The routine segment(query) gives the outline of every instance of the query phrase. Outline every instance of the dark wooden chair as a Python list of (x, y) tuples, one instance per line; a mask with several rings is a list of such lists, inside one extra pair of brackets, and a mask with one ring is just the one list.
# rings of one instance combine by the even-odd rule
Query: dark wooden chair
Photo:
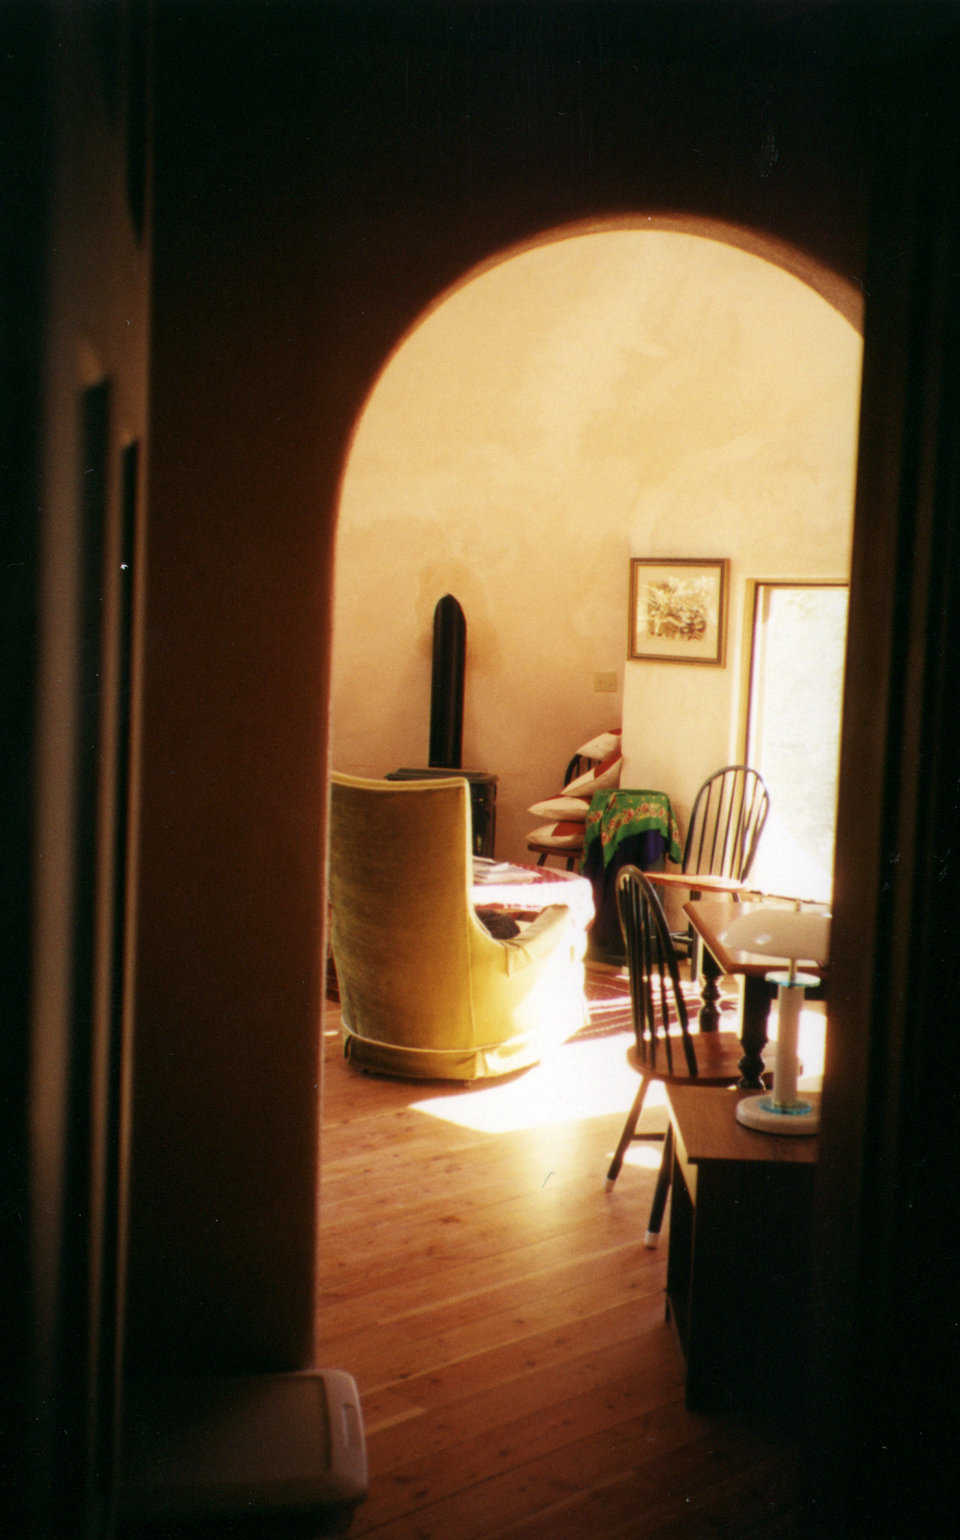
[[(527, 849), (538, 855), (537, 865), (542, 867), (550, 856), (558, 857), (564, 860), (566, 871), (572, 871), (583, 855), (583, 840), (577, 845), (556, 846), (545, 844), (533, 838), (527, 837)], [(590, 762), (576, 753), (568, 763), (562, 779), (563, 788), (577, 777), (585, 772)]]
[[(684, 844), (681, 874), (690, 877), (689, 889), (692, 899), (701, 896), (695, 880), (697, 874), (726, 878), (745, 883), (754, 860), (770, 807), (769, 792), (760, 774), (747, 764), (722, 767), (706, 779), (698, 790), (691, 812)], [(690, 929), (672, 935), (677, 956), (694, 960), (696, 949), (694, 932)]]
[[(648, 1088), (654, 1082), (726, 1086), (738, 1083), (743, 1049), (737, 1034), (718, 1030), (692, 1032), (689, 1027), (687, 1008), (680, 983), (677, 960), (664, 910), (649, 879), (637, 867), (628, 865), (618, 873), (616, 898), (629, 972), (635, 1041), (627, 1057), (640, 1076), (640, 1083), (606, 1176), (607, 1190), (614, 1188), (628, 1146), (635, 1138), (660, 1136), (637, 1135), (636, 1130)], [(645, 1240), (647, 1247), (657, 1244), (670, 1183), (672, 1162), (672, 1133), (668, 1127)]]
[(710, 874), (745, 881), (753, 862), (769, 810), (770, 796), (760, 773), (744, 763), (720, 768), (706, 779), (699, 789), (692, 808), (684, 847), (682, 870), (685, 874)]

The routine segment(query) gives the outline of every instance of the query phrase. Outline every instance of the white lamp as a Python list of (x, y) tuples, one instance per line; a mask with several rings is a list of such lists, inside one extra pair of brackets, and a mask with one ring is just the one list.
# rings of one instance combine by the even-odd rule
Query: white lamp
[(759, 907), (736, 916), (721, 934), (726, 947), (779, 958), (788, 963), (788, 971), (769, 972), (767, 979), (778, 984), (778, 1028), (772, 1092), (740, 1099), (737, 1105), (737, 1120), (748, 1127), (778, 1134), (799, 1135), (816, 1133), (820, 1123), (817, 1107), (797, 1094), (797, 1059), (799, 1016), (806, 988), (818, 985), (818, 976), (796, 972), (798, 961), (824, 965), (829, 957), (830, 913), (823, 911)]

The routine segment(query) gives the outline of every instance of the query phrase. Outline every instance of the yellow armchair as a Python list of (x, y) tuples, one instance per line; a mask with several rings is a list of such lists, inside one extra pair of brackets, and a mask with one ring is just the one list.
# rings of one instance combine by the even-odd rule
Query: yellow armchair
[(339, 983), (345, 1056), (362, 1068), (409, 1078), (468, 1080), (510, 1073), (535, 1063), (547, 1049), (575, 1033), (587, 1020), (584, 992), (585, 930), (565, 905), (550, 905), (513, 940), (494, 940), (477, 917), (470, 900), (472, 865), (468, 784), (461, 778), (401, 782), (369, 780), (332, 774), (330, 896), (332, 949)]

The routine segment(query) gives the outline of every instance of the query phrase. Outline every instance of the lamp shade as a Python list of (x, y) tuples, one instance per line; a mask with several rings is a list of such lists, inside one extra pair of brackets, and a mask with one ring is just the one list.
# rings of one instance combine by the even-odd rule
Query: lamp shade
[(803, 961), (820, 966), (826, 964), (829, 956), (831, 917), (828, 912), (812, 910), (801, 911), (760, 906), (737, 915), (719, 934), (724, 944), (732, 950), (741, 950), (794, 962)]

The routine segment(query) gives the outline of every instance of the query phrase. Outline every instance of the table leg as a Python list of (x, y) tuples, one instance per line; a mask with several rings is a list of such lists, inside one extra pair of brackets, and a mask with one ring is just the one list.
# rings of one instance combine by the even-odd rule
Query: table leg
[(770, 1007), (774, 987), (764, 977), (747, 974), (744, 979), (743, 1010), (740, 1036), (744, 1054), (738, 1064), (741, 1072), (740, 1089), (763, 1089), (762, 1075), (763, 1069), (762, 1053), (767, 1041), (767, 1026)]
[[(744, 979), (740, 1038), (744, 1052), (739, 1064), (741, 1078), (738, 1084), (741, 1090), (763, 1090), (763, 1050), (767, 1042), (767, 1027), (770, 1005), (776, 988), (765, 977), (747, 974)], [(722, 969), (702, 939), (698, 938), (696, 958), (700, 987), (701, 1005), (698, 1019), (700, 1032), (717, 1031), (719, 1024), (719, 1013), (717, 1002), (720, 996), (718, 982)]]
[(713, 955), (698, 936), (696, 943), (695, 956), (696, 973), (699, 975), (701, 1003), (698, 1020), (700, 1032), (716, 1031), (719, 1026), (719, 1012), (717, 1004), (720, 994), (718, 984), (721, 970)]

